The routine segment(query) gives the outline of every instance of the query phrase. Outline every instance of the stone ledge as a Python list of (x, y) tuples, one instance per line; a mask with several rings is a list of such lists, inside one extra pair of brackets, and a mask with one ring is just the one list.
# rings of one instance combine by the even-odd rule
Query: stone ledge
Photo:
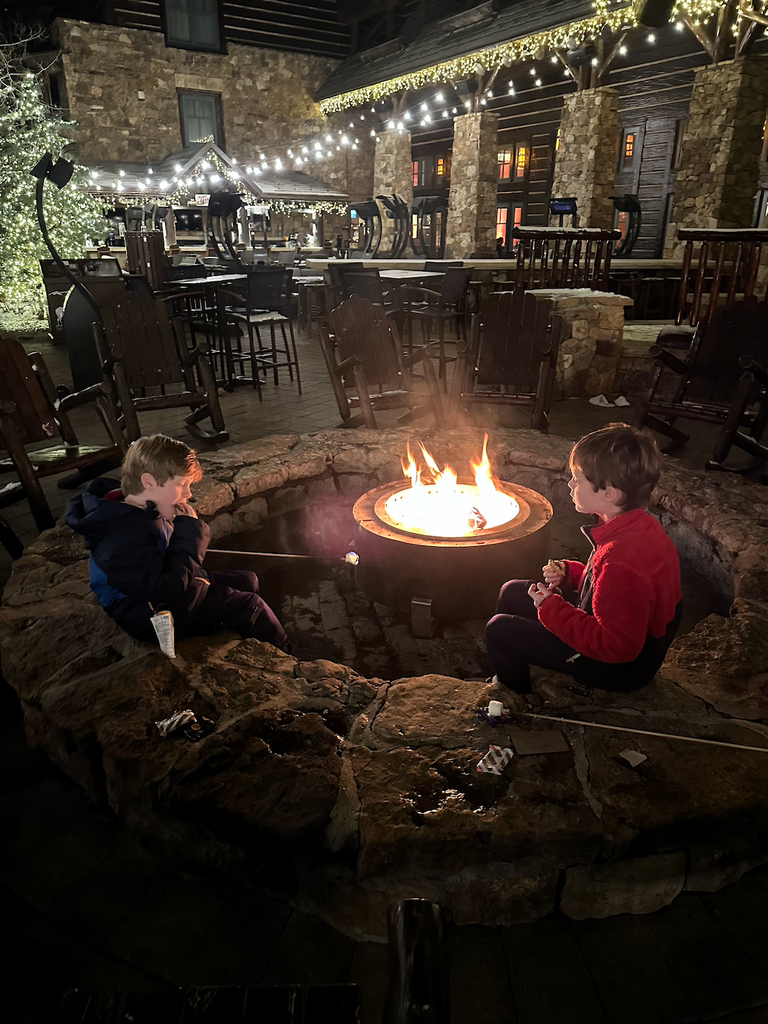
[[(515, 730), (553, 726), (532, 722), (521, 699), (510, 730), (490, 730), (474, 714), (493, 694), (480, 682), (434, 674), (398, 680), (365, 679), (350, 666), (288, 657), (266, 645), (225, 634), (182, 641), (175, 663), (117, 630), (86, 589), (87, 556), (78, 538), (61, 525), (43, 534), (14, 566), (0, 612), (0, 650), (6, 677), (20, 695), (29, 742), (41, 746), (99, 805), (110, 808), (154, 849), (181, 864), (225, 870), (274, 889), (357, 936), (382, 936), (387, 903), (409, 895), (436, 899), (461, 923), (505, 924), (534, 920), (557, 907), (575, 917), (649, 911), (670, 901), (682, 887), (716, 889), (767, 858), (768, 755), (563, 724), (570, 752), (515, 759), (502, 777), (479, 775), (475, 765), (490, 743), (509, 743)], [(708, 476), (668, 459), (655, 502), (670, 524), (699, 530), (733, 582), (735, 615), (710, 616), (674, 644), (661, 673), (651, 685), (632, 694), (579, 693), (554, 674), (538, 676), (546, 714), (768, 747), (768, 574), (761, 567), (768, 499), (764, 489), (727, 476)], [(293, 499), (311, 501), (316, 488), (353, 493), (398, 475), (406, 432), (333, 432), (261, 441), (201, 455), (208, 477), (197, 489), (213, 525), (234, 526), (273, 513), (290, 478)], [(499, 429), (489, 447), (501, 477), (523, 479), (558, 502), (566, 501), (568, 439)], [(152, 723), (186, 705), (216, 721), (216, 731), (198, 745), (160, 738)], [(422, 434), (439, 459), (449, 450), (455, 463), (476, 453), (483, 439), (479, 430)], [(252, 467), (254, 479), (283, 481), (273, 489), (236, 497), (232, 480)], [(633, 770), (616, 757), (626, 746), (640, 747), (649, 759)], [(289, 885), (274, 874), (278, 861), (294, 880)], [(276, 477), (262, 472), (266, 464), (284, 469)]]

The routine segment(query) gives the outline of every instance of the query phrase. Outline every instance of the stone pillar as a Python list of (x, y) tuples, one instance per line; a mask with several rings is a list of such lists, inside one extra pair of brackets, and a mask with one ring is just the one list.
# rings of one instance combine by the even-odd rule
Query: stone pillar
[[(568, 95), (564, 100), (560, 131), (560, 139), (555, 161), (552, 190), (552, 198), (576, 197), (579, 227), (613, 228), (614, 223), (614, 207), (610, 197), (613, 193), (614, 181), (618, 151), (618, 91), (612, 88), (600, 87)], [(557, 224), (559, 218), (553, 218), (550, 223)]]
[(536, 298), (551, 303), (553, 312), (561, 316), (563, 321), (556, 373), (555, 393), (557, 398), (580, 397), (593, 397), (602, 393), (608, 395), (612, 392), (623, 350), (624, 306), (632, 306), (632, 299), (617, 294), (579, 289), (532, 289)]
[(700, 68), (696, 71), (689, 109), (689, 117), (683, 138), (672, 213), (666, 235), (665, 256), (674, 256), (676, 247), (682, 250), (682, 243), (677, 243), (677, 230), (682, 227), (689, 229), (737, 228), (751, 226), (768, 98), (768, 57), (749, 55), (735, 60)]
[(495, 256), (498, 161), (498, 114), (488, 111), (463, 114), (455, 118), (451, 168), (451, 178), (445, 254), (447, 258), (462, 259), (474, 255)]
[[(412, 204), (413, 192), (411, 137), (410, 132), (400, 132), (396, 130), (387, 130), (377, 135), (374, 156), (373, 195), (396, 195), (403, 199), (410, 209)], [(391, 248), (393, 237), (393, 221), (387, 217), (381, 204), (379, 204), (382, 216), (382, 236), (381, 249), (385, 251)], [(404, 256), (409, 254), (407, 248)]]

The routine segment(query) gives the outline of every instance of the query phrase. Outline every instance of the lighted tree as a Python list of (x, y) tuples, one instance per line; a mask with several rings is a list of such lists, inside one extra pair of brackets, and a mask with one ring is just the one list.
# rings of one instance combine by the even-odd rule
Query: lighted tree
[[(43, 241), (35, 211), (35, 180), (29, 172), (47, 151), (56, 160), (69, 143), (72, 123), (64, 121), (58, 112), (45, 103), (38, 76), (24, 68), (14, 47), (2, 45), (0, 49), (0, 219), (0, 326), (19, 328), (39, 327), (44, 308), (44, 293), (39, 260), (50, 255)], [(60, 190), (46, 182), (44, 204), (50, 236), (60, 255), (72, 258), (83, 256), (85, 244), (104, 233), (104, 206), (83, 190), (88, 171), (77, 163), (70, 183)]]

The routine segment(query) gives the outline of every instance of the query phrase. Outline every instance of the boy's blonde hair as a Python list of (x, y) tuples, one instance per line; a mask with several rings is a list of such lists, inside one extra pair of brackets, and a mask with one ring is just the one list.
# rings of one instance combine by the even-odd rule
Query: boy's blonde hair
[(132, 443), (123, 459), (121, 489), (124, 495), (138, 495), (145, 489), (140, 479), (145, 472), (151, 474), (159, 486), (163, 486), (167, 481), (176, 476), (188, 477), (192, 483), (200, 479), (203, 474), (195, 452), (183, 442), (161, 434), (157, 434), (141, 438)]
[(652, 492), (659, 480), (662, 462), (660, 453), (653, 439), (638, 429), (624, 423), (611, 423), (605, 427), (586, 435), (577, 442), (570, 454), (570, 467), (579, 469), (596, 492), (610, 485), (622, 492), (623, 500), (619, 506), (623, 512), (646, 505)]

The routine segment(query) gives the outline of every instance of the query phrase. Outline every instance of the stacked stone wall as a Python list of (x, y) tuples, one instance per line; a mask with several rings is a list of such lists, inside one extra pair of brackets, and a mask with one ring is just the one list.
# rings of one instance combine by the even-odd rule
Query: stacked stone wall
[[(397, 196), (403, 199), (410, 209), (412, 203), (413, 193), (411, 133), (388, 130), (378, 134), (375, 144), (373, 176), (373, 195)], [(382, 214), (382, 252), (391, 249), (393, 238), (393, 221), (386, 217), (383, 205), (378, 203)]]
[(473, 255), (491, 256), (495, 254), (496, 220), (498, 176), (498, 114), (486, 111), (455, 117), (452, 155), (451, 180), (446, 237), (446, 258), (467, 258)]
[(54, 27), (63, 72), (65, 100), (70, 118), (77, 122), (75, 137), (79, 157), (86, 162), (107, 160), (156, 161), (182, 148), (178, 89), (220, 93), (227, 151), (243, 162), (257, 159), (260, 153), (281, 152), (303, 137), (313, 137), (326, 128), (326, 121), (312, 96), (336, 62), (315, 56), (261, 49), (229, 43), (226, 55), (166, 47), (162, 33), (57, 18)]
[[(610, 197), (613, 193), (618, 147), (618, 92), (614, 89), (601, 87), (587, 90), (567, 96), (564, 100), (559, 144), (555, 161), (552, 190), (552, 197), (576, 197), (579, 225), (585, 227), (612, 228), (614, 223), (614, 207)], [(554, 218), (552, 224), (559, 222)]]
[(680, 168), (677, 175), (673, 210), (666, 236), (665, 255), (675, 255), (678, 228), (702, 229), (747, 227), (751, 226), (768, 101), (768, 57), (751, 55), (717, 65), (697, 69), (689, 109), (689, 117), (681, 146)]

